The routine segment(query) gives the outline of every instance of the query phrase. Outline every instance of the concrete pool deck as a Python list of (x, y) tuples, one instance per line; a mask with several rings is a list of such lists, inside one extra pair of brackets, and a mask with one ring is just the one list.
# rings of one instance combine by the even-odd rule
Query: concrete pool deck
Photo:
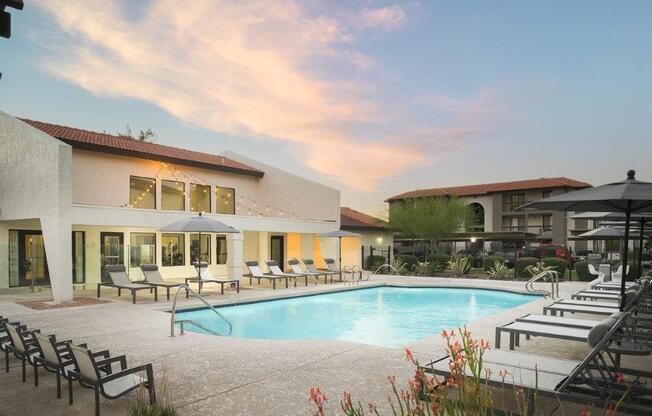
[[(109, 349), (113, 355), (127, 355), (129, 366), (152, 361), (157, 378), (157, 393), (162, 389), (161, 377), (165, 375), (171, 401), (181, 415), (307, 415), (312, 408), (308, 402), (308, 389), (317, 385), (330, 399), (326, 407), (329, 414), (339, 414), (339, 399), (343, 390), (347, 390), (364, 403), (371, 401), (384, 408), (390, 389), (386, 376), (393, 375), (404, 381), (413, 374), (413, 366), (406, 362), (403, 350), (332, 340), (261, 340), (220, 337), (189, 332), (184, 336), (169, 337), (171, 302), (160, 296), (156, 304), (149, 295), (138, 295), (138, 304), (132, 305), (127, 295), (117, 298), (115, 289), (104, 289), (103, 296), (109, 303), (58, 309), (36, 310), (20, 305), (15, 301), (47, 298), (48, 294), (13, 292), (0, 294), (0, 314), (63, 339), (87, 343), (91, 349)], [(0, 375), (0, 415), (46, 414), (50, 416), (93, 413), (93, 392), (75, 385), (75, 404), (71, 409), (65, 399), (56, 400), (55, 377), (49, 373), (40, 378), (40, 387), (34, 387), (32, 374), (28, 373), (27, 383), (20, 383), (20, 363), (13, 358), (11, 372)], [(240, 295), (228, 290), (224, 296), (214, 289), (205, 290), (206, 299), (214, 305), (258, 300), (343, 289), (343, 283), (273, 290), (265, 287), (244, 285)], [(524, 282), (444, 278), (377, 276), (363, 285), (391, 284), (415, 286), (475, 287), (523, 292)], [(534, 297), (532, 302), (467, 324), (474, 337), (489, 339), (493, 347), (495, 327), (526, 313), (540, 313), (549, 300)], [(588, 351), (588, 346), (576, 342), (534, 338), (521, 343), (521, 351), (574, 359), (582, 358)], [(438, 334), (408, 345), (423, 363), (443, 354), (443, 341)], [(102, 400), (102, 415), (123, 415), (131, 402), (125, 398), (112, 401)], [(587, 285), (581, 282), (562, 282), (559, 287), (564, 298)], [(627, 356), (625, 365), (652, 370), (652, 360), (648, 357), (631, 360)], [(179, 295), (179, 308), (201, 306), (200, 301)], [(94, 297), (94, 290), (76, 291), (76, 296)]]

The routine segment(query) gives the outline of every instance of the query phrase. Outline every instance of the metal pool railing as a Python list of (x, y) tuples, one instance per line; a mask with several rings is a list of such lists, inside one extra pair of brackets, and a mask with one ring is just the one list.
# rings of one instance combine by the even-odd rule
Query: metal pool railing
[[(178, 286), (174, 296), (173, 304), (171, 313), (170, 328), (170, 336), (175, 338), (175, 324), (180, 323), (180, 335), (184, 335), (184, 324), (192, 324), (211, 334), (221, 336), (227, 336), (232, 334), (232, 324), (201, 296), (199, 295), (187, 285), (183, 284)], [(219, 317), (227, 323), (228, 327), (228, 331), (226, 334), (222, 334), (209, 328), (202, 324), (190, 319), (176, 320), (176, 307), (178, 295), (182, 288), (190, 292)]]

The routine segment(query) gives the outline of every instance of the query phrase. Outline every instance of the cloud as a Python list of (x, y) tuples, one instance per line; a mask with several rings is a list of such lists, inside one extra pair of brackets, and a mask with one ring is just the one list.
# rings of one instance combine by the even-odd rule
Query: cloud
[(397, 5), (393, 5), (380, 8), (371, 9), (367, 8), (363, 9), (360, 14), (360, 20), (363, 28), (368, 28), (379, 27), (388, 32), (396, 29), (404, 25), (407, 21), (407, 15), (401, 7)]
[[(382, 179), (436, 159), (430, 153), (440, 154), (454, 148), (451, 143), (469, 135), (461, 120), (442, 127), (418, 126), (408, 116), (396, 117), (384, 99), (374, 99), (374, 91), (383, 87), (370, 81), (354, 82), (355, 76), (376, 68), (376, 61), (355, 47), (360, 23), (316, 12), (292, 0), (234, 2), (220, 1), (193, 2), (192, 7), (178, 7), (177, 0), (161, 0), (148, 3), (120, 1), (89, 0), (81, 2), (42, 2), (37, 5), (53, 18), (59, 39), (47, 38), (48, 51), (40, 64), (52, 74), (99, 95), (136, 98), (155, 104), (185, 122), (220, 132), (263, 140), (271, 140), (301, 152), (307, 166), (350, 187), (365, 191), (374, 189)], [(366, 30), (392, 30), (406, 23), (407, 15), (398, 5), (356, 12)], [(345, 68), (344, 75), (338, 78), (332, 68)]]

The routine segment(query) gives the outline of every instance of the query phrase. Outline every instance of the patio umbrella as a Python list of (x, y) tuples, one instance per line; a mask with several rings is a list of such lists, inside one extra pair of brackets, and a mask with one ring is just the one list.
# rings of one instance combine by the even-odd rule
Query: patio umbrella
[(611, 227), (599, 227), (599, 228), (583, 233), (577, 236), (577, 238), (592, 240), (618, 240), (624, 238), (624, 229)]
[[(637, 271), (639, 276), (642, 274), (642, 258), (644, 234), (646, 227), (650, 225), (650, 220), (652, 220), (652, 214), (638, 213), (631, 214), (631, 219), (638, 221), (640, 227), (639, 232), (639, 242), (638, 257), (639, 259)], [(625, 214), (622, 212), (585, 212), (570, 216), (570, 218), (575, 219), (607, 220), (614, 221), (625, 221)]]
[(341, 242), (342, 238), (347, 237), (355, 237), (359, 238), (363, 237), (359, 234), (351, 232), (344, 230), (337, 230), (335, 231), (319, 234), (319, 237), (325, 237), (338, 238), (339, 260), (339, 266), (341, 270), (342, 264), (342, 255)]
[[(627, 180), (557, 195), (524, 205), (518, 209), (531, 209), (573, 211), (622, 212), (625, 216), (623, 267), (626, 271), (628, 250), (629, 228), (632, 214), (647, 213), (652, 213), (652, 183), (635, 180), (635, 171), (630, 169), (627, 173)], [(624, 309), (625, 301), (625, 289), (626, 273), (624, 273), (621, 283), (621, 298), (620, 309)]]
[[(160, 229), (160, 231), (167, 232), (199, 233), (199, 253), (201, 256), (201, 233), (239, 233), (238, 230), (228, 225), (216, 220), (203, 216), (201, 212), (196, 216), (183, 219), (172, 223)], [(201, 278), (201, 260), (199, 257), (198, 268), (198, 278)]]

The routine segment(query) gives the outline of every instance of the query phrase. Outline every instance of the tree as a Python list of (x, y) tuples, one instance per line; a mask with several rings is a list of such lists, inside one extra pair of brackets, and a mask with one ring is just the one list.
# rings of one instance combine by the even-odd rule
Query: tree
[(155, 141), (156, 134), (150, 127), (145, 131), (141, 129), (136, 138), (133, 134), (131, 128), (127, 123), (125, 132), (118, 132), (117, 134), (119, 137), (126, 138), (133, 140), (135, 140), (147, 142), (151, 142)]
[(403, 200), (391, 204), (389, 210), (389, 227), (393, 230), (400, 233), (401, 237), (424, 240), (428, 241), (431, 247), (441, 239), (449, 237), (454, 233), (474, 223), (474, 211), (457, 198), (453, 196), (449, 197), (423, 197)]

